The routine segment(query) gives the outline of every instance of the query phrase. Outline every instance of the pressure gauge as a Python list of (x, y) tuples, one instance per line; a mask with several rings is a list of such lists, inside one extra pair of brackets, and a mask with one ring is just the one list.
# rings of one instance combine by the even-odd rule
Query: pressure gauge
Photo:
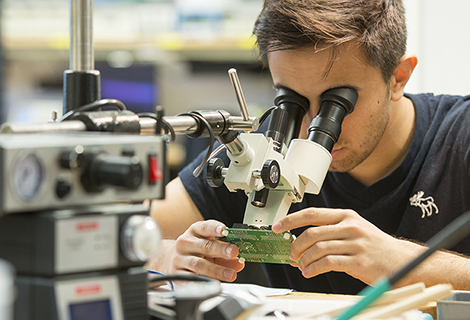
[(43, 165), (39, 157), (33, 153), (29, 153), (18, 158), (14, 166), (12, 174), (12, 182), (13, 189), (18, 197), (22, 200), (29, 201), (35, 198), (38, 194), (43, 184), (45, 174)]

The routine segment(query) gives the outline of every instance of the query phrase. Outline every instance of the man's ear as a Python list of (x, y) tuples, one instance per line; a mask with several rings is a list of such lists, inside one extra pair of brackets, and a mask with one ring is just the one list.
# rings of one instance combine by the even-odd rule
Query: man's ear
[(406, 84), (410, 78), (416, 65), (417, 65), (418, 61), (416, 54), (412, 53), (406, 53), (400, 60), (400, 62), (396, 68), (391, 78), (391, 97), (392, 101), (398, 101), (402, 97), (404, 93), (404, 89)]

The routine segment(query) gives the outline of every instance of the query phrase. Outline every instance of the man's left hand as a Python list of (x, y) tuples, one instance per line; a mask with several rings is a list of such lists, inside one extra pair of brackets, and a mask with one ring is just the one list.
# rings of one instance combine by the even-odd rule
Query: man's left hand
[(426, 249), (422, 246), (408, 241), (395, 238), (385, 233), (363, 218), (353, 210), (317, 208), (307, 208), (282, 218), (272, 226), (272, 230), (277, 233), (286, 231), (301, 227), (309, 227), (292, 243), (290, 258), (295, 261), (301, 259), (299, 267), (304, 277), (309, 278), (331, 271), (344, 272), (369, 284), (374, 283), (380, 276), (389, 276)]

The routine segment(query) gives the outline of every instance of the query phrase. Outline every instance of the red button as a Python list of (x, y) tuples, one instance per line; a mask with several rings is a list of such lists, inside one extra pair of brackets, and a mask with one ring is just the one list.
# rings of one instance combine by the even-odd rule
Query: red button
[(151, 185), (156, 184), (156, 182), (163, 179), (163, 174), (161, 169), (160, 168), (157, 157), (156, 155), (149, 155), (149, 184)]

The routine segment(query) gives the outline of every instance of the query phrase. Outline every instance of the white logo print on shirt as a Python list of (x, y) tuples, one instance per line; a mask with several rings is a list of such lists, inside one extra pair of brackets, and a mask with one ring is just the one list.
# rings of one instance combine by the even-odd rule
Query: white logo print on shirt
[(435, 214), (438, 214), (439, 210), (437, 206), (434, 202), (434, 198), (431, 196), (424, 198), (423, 199), (424, 192), (422, 191), (418, 191), (413, 197), (409, 198), (410, 202), (411, 205), (414, 206), (418, 207), (422, 210), (422, 214), (421, 218), (423, 218), (426, 216), (431, 216), (435, 210)]

